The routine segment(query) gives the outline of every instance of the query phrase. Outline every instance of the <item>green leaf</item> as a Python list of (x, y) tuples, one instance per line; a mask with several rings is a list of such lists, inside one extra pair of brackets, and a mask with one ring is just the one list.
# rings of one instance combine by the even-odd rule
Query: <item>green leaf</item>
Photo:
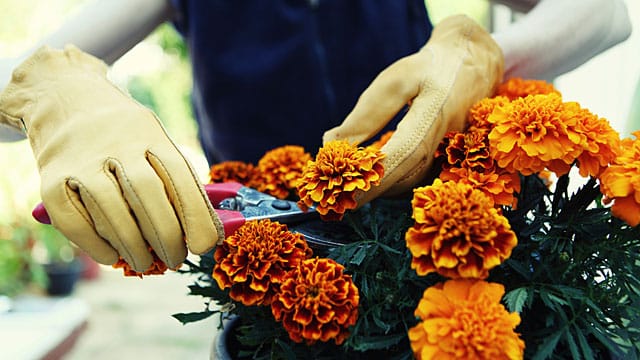
[(355, 346), (356, 350), (363, 351), (385, 349), (397, 344), (405, 338), (407, 334), (395, 334), (397, 335), (385, 336), (379, 336), (361, 337), (360, 341)]
[(595, 360), (591, 347), (579, 326), (575, 325), (574, 323), (573, 327), (575, 330), (575, 334), (578, 339), (578, 342), (583, 355), (585, 360)]
[(504, 296), (504, 300), (510, 312), (514, 312), (521, 313), (523, 308), (526, 301), (529, 296), (529, 288), (522, 287), (510, 291)]
[(582, 357), (579, 352), (578, 347), (570, 331), (566, 331), (564, 334), (564, 338), (566, 342), (567, 343), (572, 356), (572, 359), (577, 360), (581, 359)]
[(206, 310), (208, 311), (199, 312), (183, 313), (173, 314), (172, 316), (182, 323), (183, 325), (192, 322), (199, 321), (205, 319), (214, 314), (218, 312), (214, 311)]
[(224, 293), (217, 287), (216, 283), (212, 286), (203, 286), (196, 284), (192, 285), (187, 286), (190, 290), (189, 295), (208, 297), (214, 298), (219, 295)]
[(532, 358), (532, 360), (543, 360), (548, 358), (552, 354), (564, 332), (566, 332), (562, 329), (557, 331), (553, 334), (545, 339), (545, 341), (538, 347), (537, 352)]
[(352, 264), (357, 265), (361, 265), (363, 261), (366, 257), (369, 246), (360, 246), (354, 254), (350, 261)]
[(296, 359), (296, 355), (295, 353), (289, 345), (285, 342), (277, 338), (276, 337), (275, 342), (283, 352), (284, 357), (289, 360), (294, 360)]

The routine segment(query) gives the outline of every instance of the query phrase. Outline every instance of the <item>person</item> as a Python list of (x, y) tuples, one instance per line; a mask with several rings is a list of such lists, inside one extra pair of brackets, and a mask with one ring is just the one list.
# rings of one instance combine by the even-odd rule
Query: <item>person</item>
[(504, 30), (491, 34), (466, 16), (451, 16), (432, 27), (423, 0), (308, 0), (280, 1), (96, 0), (22, 57), (2, 62), (13, 71), (12, 79), (0, 95), (0, 126), (4, 139), (28, 137), (41, 175), (41, 196), (55, 227), (100, 263), (113, 264), (122, 256), (136, 271), (144, 271), (152, 262), (149, 245), (170, 268), (181, 264), (189, 250), (198, 255), (209, 251), (225, 234), (191, 167), (151, 112), (136, 103), (106, 80), (107, 67), (161, 23), (171, 20), (186, 39), (193, 67), (193, 103), (203, 149), (210, 163), (226, 160), (256, 161), (265, 151), (286, 144), (301, 145), (312, 152), (327, 141), (341, 138), (363, 143), (388, 125), (396, 131), (385, 147), (385, 174), (380, 185), (358, 197), (359, 205), (384, 194), (405, 191), (419, 182), (428, 170), (435, 147), (447, 129), (464, 127), (464, 113), (472, 103), (488, 95), (501, 80), (515, 76), (548, 80), (575, 67), (630, 36), (630, 22), (623, 0), (604, 0), (541, 0), (501, 1), (527, 10), (527, 14)]

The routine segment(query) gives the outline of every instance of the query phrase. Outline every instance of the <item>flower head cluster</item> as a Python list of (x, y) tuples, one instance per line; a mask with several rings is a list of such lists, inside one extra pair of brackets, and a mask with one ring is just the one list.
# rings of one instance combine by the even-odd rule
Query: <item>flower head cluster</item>
[(622, 141), (622, 149), (621, 153), (615, 160), (600, 176), (601, 186), (601, 190), (604, 195), (607, 202), (613, 201), (612, 210), (613, 215), (623, 220), (633, 227), (640, 225), (640, 131), (634, 132), (635, 139), (627, 138)]
[(496, 91), (496, 96), (503, 96), (511, 100), (528, 96), (529, 95), (552, 94), (562, 95), (552, 84), (542, 80), (538, 80), (517, 78), (510, 78), (510, 79), (499, 85)]
[(577, 160), (581, 173), (595, 176), (615, 158), (619, 141), (617, 135), (604, 119), (599, 118), (582, 108), (575, 102), (564, 103), (558, 94), (532, 95), (514, 100), (502, 106), (497, 106), (487, 119), (493, 127), (489, 135), (491, 151), (499, 166), (513, 172), (519, 172), (526, 176), (540, 172), (546, 168), (554, 172), (559, 176), (568, 173), (573, 163)]
[(231, 181), (240, 183), (246, 186), (251, 186), (255, 173), (253, 164), (247, 163), (240, 161), (226, 161), (224, 162), (218, 163), (211, 166), (209, 172), (210, 183), (216, 183), (229, 182)]
[(116, 263), (111, 266), (114, 268), (119, 268), (123, 269), (124, 276), (130, 277), (135, 276), (141, 278), (145, 275), (162, 275), (169, 269), (167, 265), (159, 258), (153, 249), (149, 246), (149, 250), (153, 258), (152, 264), (143, 272), (138, 272), (133, 269), (124, 259), (120, 257)]
[(311, 250), (301, 234), (288, 231), (288, 226), (267, 220), (259, 221), (250, 221), (244, 224), (233, 234), (227, 237), (222, 244), (217, 246), (214, 256), (216, 264), (213, 270), (213, 276), (221, 289), (230, 288), (230, 297), (235, 300), (245, 305), (269, 305), (278, 288), (285, 278), (287, 272), (295, 268), (305, 259), (311, 256)]
[(345, 268), (333, 260), (324, 258), (312, 258), (304, 261), (295, 269), (287, 274), (284, 278), (277, 296), (271, 304), (272, 312), (277, 321), (281, 321), (292, 340), (312, 344), (319, 340), (325, 342), (332, 339), (340, 346), (349, 335), (348, 328), (356, 323), (358, 313), (359, 293), (350, 276), (343, 273)]
[(375, 148), (377, 149), (381, 149), (390, 139), (394, 133), (394, 131), (390, 130), (381, 135), (378, 140), (374, 141), (370, 146)]
[(340, 220), (346, 211), (357, 207), (355, 196), (357, 191), (367, 191), (373, 186), (378, 185), (384, 173), (384, 169), (381, 161), (385, 156), (378, 149), (371, 147), (358, 147), (345, 141), (336, 140), (328, 142), (318, 151), (315, 160), (309, 162), (303, 172), (301, 181), (297, 184), (297, 189), (300, 199), (298, 203), (300, 207), (305, 208), (314, 206), (324, 220)]
[(414, 355), (418, 359), (523, 359), (524, 343), (514, 330), (521, 320), (517, 313), (508, 313), (500, 301), (504, 293), (503, 285), (480, 280), (458, 279), (444, 282), (426, 289), (414, 314), (422, 320), (414, 327), (409, 330), (409, 337)]
[(450, 278), (487, 278), (489, 270), (498, 265), (511, 255), (511, 251), (517, 243), (517, 239), (506, 218), (502, 216), (489, 197), (482, 192), (467, 184), (451, 181), (446, 182), (436, 179), (432, 185), (415, 189), (412, 202), (414, 225), (408, 229), (405, 236), (407, 245), (413, 257), (412, 266), (420, 276), (435, 272)]
[(311, 159), (311, 155), (305, 151), (303, 147), (291, 145), (281, 146), (265, 153), (256, 166), (254, 178), (252, 182), (256, 189), (281, 199), (286, 199), (295, 188), (301, 176), (303, 169)]
[(489, 141), (487, 137), (489, 130), (484, 128), (470, 128), (465, 132), (451, 132), (446, 134), (444, 139), (440, 144), (435, 154), (436, 158), (442, 160), (442, 168), (439, 178), (445, 181), (456, 181), (468, 184), (481, 191), (491, 198), (496, 205), (516, 206), (515, 192), (520, 192), (520, 180), (517, 173), (510, 172), (498, 167), (490, 152)]

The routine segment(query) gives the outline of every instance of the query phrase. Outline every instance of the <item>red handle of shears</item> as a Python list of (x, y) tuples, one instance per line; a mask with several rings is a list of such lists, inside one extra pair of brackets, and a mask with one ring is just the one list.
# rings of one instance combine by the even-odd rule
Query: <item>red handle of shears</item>
[[(207, 184), (204, 187), (208, 197), (213, 205), (216, 206), (223, 200), (227, 198), (236, 196), (239, 189), (243, 187), (242, 184), (235, 182)], [(224, 228), (225, 236), (233, 234), (238, 228), (244, 224), (246, 220), (240, 211), (214, 209), (223, 224)], [(45, 208), (43, 203), (38, 203), (32, 211), (32, 217), (39, 222), (45, 224), (51, 224), (51, 220)]]

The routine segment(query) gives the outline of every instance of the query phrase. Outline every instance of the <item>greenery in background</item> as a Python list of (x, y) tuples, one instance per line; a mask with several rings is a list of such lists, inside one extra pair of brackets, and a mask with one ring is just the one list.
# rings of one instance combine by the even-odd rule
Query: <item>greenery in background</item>
[(47, 285), (47, 276), (41, 264), (35, 260), (32, 254), (32, 249), (34, 242), (30, 232), (26, 229), (19, 227), (10, 228), (4, 227), (0, 229), (0, 295), (14, 296), (19, 294), (31, 285), (43, 288)]
[(137, 75), (130, 78), (127, 84), (127, 89), (134, 98), (154, 111), (177, 143), (190, 146), (199, 149), (200, 145), (197, 139), (197, 126), (193, 116), (190, 96), (192, 84), (191, 69), (185, 43), (175, 29), (169, 24), (163, 24), (145, 40), (151, 44), (156, 45), (162, 48), (163, 66), (152, 73)]

